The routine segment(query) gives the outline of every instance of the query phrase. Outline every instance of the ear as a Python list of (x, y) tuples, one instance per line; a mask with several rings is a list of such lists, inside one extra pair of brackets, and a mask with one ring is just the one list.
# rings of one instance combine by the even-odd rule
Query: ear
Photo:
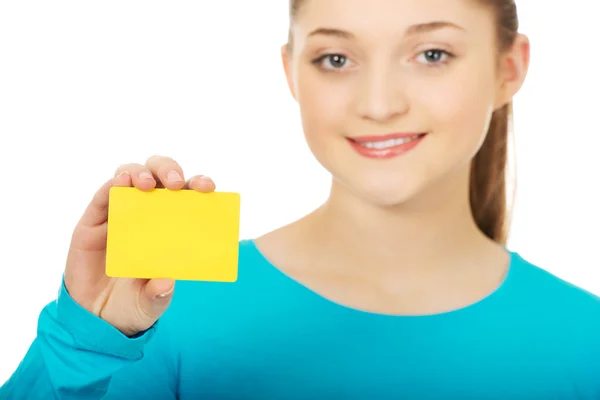
[(504, 54), (500, 60), (498, 86), (496, 102), (496, 110), (509, 103), (521, 88), (528, 72), (530, 59), (530, 43), (528, 37), (520, 33), (516, 38), (515, 42), (510, 50)]
[(282, 62), (287, 82), (289, 90), (296, 101), (296, 95), (294, 87), (294, 82), (291, 64), (291, 60), (290, 58), (291, 54), (289, 52), (288, 45), (284, 44), (281, 48), (281, 52)]

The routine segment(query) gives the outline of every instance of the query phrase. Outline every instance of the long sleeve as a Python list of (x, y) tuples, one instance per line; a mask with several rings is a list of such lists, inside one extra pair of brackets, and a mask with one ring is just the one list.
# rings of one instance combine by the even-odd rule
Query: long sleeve
[(14, 373), (0, 389), (0, 399), (15, 400), (46, 399), (108, 399), (143, 398), (144, 392), (165, 400), (176, 398), (175, 374), (161, 352), (166, 346), (150, 346), (160, 327), (160, 321), (136, 338), (128, 338), (112, 326), (81, 307), (70, 297), (63, 283), (57, 300), (45, 306), (39, 317), (37, 335), (24, 358)]

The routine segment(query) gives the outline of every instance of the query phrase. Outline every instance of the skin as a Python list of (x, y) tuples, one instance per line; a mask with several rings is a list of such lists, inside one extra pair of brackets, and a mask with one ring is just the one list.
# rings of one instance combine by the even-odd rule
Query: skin
[(128, 336), (132, 336), (151, 327), (169, 306), (174, 292), (174, 281), (169, 279), (123, 279), (106, 277), (105, 270), (109, 192), (112, 186), (133, 186), (145, 191), (158, 187), (165, 187), (174, 190), (188, 189), (203, 192), (211, 192), (215, 190), (215, 183), (209, 178), (202, 175), (196, 175), (185, 181), (182, 169), (177, 162), (170, 158), (162, 156), (152, 156), (143, 164), (125, 164), (119, 167), (112, 178), (108, 181), (96, 192), (74, 230), (67, 258), (64, 277), (65, 286), (73, 300), (90, 312), (100, 317)]
[[(470, 211), (468, 192), (470, 163), (484, 140), (493, 111), (510, 102), (523, 83), (529, 63), (529, 43), (526, 36), (519, 35), (513, 47), (498, 59), (494, 14), (471, 0), (309, 0), (304, 2), (292, 29), (293, 48), (282, 47), (282, 59), (291, 93), (300, 106), (306, 139), (316, 158), (332, 175), (331, 195), (323, 206), (305, 218), (256, 240), (264, 254), (295, 279), (334, 302), (373, 312), (396, 314), (427, 314), (443, 312), (466, 306), (484, 297), (496, 289), (506, 274), (509, 258), (505, 249), (487, 239), (477, 228)], [(409, 154), (390, 160), (370, 160), (357, 155), (347, 143), (346, 137), (383, 134), (391, 132), (428, 132), (426, 139)], [(447, 21), (461, 28), (446, 27), (406, 35), (411, 27), (432, 21)], [(315, 65), (312, 61), (326, 54), (341, 55), (346, 58), (340, 62), (327, 58)], [(335, 28), (348, 34), (310, 34), (320, 28)], [(426, 51), (439, 49), (438, 53), (428, 58)]]
[[(292, 28), (294, 40), (293, 49), (282, 48), (282, 60), (290, 91), (300, 106), (306, 139), (317, 160), (332, 174), (331, 194), (323, 206), (301, 219), (255, 239), (260, 250), (278, 269), (309, 289), (338, 304), (370, 312), (400, 315), (420, 315), (444, 312), (472, 304), (495, 290), (506, 274), (509, 259), (506, 250), (486, 238), (477, 228), (470, 211), (468, 196), (468, 167), (485, 136), (493, 111), (511, 101), (523, 83), (529, 63), (529, 43), (526, 36), (519, 35), (513, 47), (497, 59), (493, 14), (469, 0), (306, 0)], [(153, 156), (144, 164), (121, 165), (114, 177), (99, 189), (75, 229), (65, 271), (65, 286), (75, 301), (129, 336), (149, 328), (169, 306), (174, 288), (174, 281), (110, 279), (104, 273), (108, 195), (111, 186), (135, 186), (144, 191), (160, 185), (177, 191), (184, 188), (206, 192), (215, 191), (215, 183), (202, 175), (185, 181), (183, 171), (176, 161), (164, 156)], [(371, 160), (358, 156), (344, 138), (406, 131), (429, 133), (423, 142), (410, 153), (391, 160)], [(408, 27), (433, 21), (447, 21), (462, 27), (426, 30), (406, 36)], [(334, 65), (328, 57), (318, 64), (311, 61), (325, 54), (341, 54), (348, 60)], [(334, 28), (350, 33), (343, 35), (309, 34), (318, 28)], [(424, 53), (429, 50), (442, 50), (429, 55)]]

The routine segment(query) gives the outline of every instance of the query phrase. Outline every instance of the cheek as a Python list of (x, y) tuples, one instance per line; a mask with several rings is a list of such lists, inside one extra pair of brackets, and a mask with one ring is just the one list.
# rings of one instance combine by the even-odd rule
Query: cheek
[(471, 156), (476, 152), (483, 141), (493, 105), (494, 84), (493, 77), (480, 74), (471, 70), (442, 78), (435, 85), (430, 82), (418, 88), (417, 82), (411, 91), (411, 96), (416, 107), (426, 113), (424, 117), (430, 124), (426, 127), (434, 133), (440, 146), (445, 146), (452, 142), (452, 146), (457, 152)]
[(349, 102), (351, 95), (351, 85), (341, 79), (320, 76), (316, 71), (305, 70), (298, 73), (297, 90), (297, 99), (301, 113), (302, 121), (307, 139), (310, 145), (317, 145), (320, 138), (333, 135), (338, 136), (344, 135), (344, 121), (348, 120)]

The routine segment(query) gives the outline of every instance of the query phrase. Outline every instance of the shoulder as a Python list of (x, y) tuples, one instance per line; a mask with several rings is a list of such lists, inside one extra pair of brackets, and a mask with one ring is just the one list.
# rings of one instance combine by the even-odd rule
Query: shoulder
[(575, 284), (551, 272), (540, 265), (532, 263), (514, 251), (512, 257), (511, 278), (515, 289), (526, 297), (527, 302), (539, 309), (545, 309), (557, 316), (561, 316), (565, 318), (593, 324), (600, 330), (600, 296)]
[(525, 336), (532, 347), (551, 349), (553, 359), (558, 360), (569, 373), (573, 373), (592, 382), (598, 382), (597, 372), (600, 368), (600, 296), (578, 286), (540, 266), (530, 262), (513, 252), (513, 264), (511, 268), (509, 290), (510, 296), (508, 313), (515, 322), (514, 331), (519, 333), (521, 341)]
[(600, 295), (595, 294), (551, 272), (542, 265), (534, 264), (516, 252), (512, 252), (512, 257), (513, 267), (517, 269), (517, 273), (521, 279), (531, 283), (536, 283), (536, 287), (531, 289), (559, 291), (561, 293), (595, 305), (600, 306)]
[[(175, 293), (171, 308), (185, 312), (191, 307), (196, 307), (206, 304), (211, 304), (212, 309), (241, 308), (253, 303), (252, 299), (262, 297), (261, 292), (272, 289), (278, 279), (282, 278), (258, 250), (252, 240), (241, 240), (238, 244), (238, 264), (237, 279), (232, 282), (190, 281), (177, 281)], [(213, 267), (218, 268), (218, 264)]]
[(237, 281), (231, 282), (187, 281), (176, 281), (172, 303), (161, 319), (161, 335), (176, 341), (175, 347), (184, 352), (186, 347), (199, 347), (198, 343), (234, 343), (243, 341), (243, 335), (259, 330), (269, 329), (274, 326), (280, 326), (294, 316), (288, 312), (298, 299), (285, 290), (290, 285), (286, 277), (272, 266), (262, 255), (252, 241), (244, 240), (239, 242), (238, 269)]

